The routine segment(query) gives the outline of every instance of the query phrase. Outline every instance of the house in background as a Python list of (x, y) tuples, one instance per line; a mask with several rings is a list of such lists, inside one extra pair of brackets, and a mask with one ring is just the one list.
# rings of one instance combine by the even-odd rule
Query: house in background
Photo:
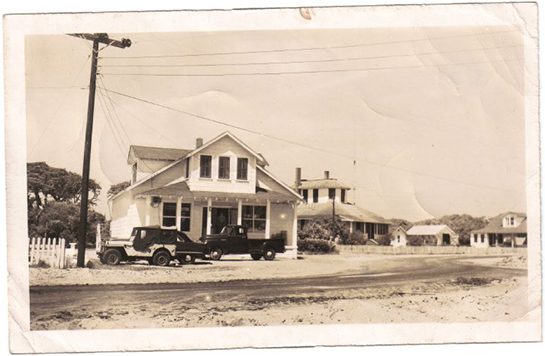
[(297, 213), (300, 226), (303, 227), (307, 221), (320, 217), (332, 217), (334, 213), (337, 220), (349, 226), (350, 232), (359, 231), (367, 235), (367, 239), (375, 239), (380, 235), (386, 235), (388, 232), (389, 221), (378, 215), (348, 202), (347, 197), (347, 193), (352, 187), (337, 180), (330, 177), (329, 171), (324, 171), (324, 179), (301, 179), (301, 168), (296, 168), (295, 188), (303, 198), (303, 202), (299, 205)]
[(490, 219), (488, 225), (481, 229), (477, 230), (471, 232), (471, 246), (479, 247), (502, 246), (506, 245), (512, 247), (523, 246), (527, 246), (527, 217), (525, 213), (507, 212)]
[(459, 244), (458, 240), (459, 236), (450, 228), (446, 225), (417, 225), (412, 227), (408, 230), (406, 234), (408, 239), (412, 236), (418, 236), (423, 237), (425, 241), (437, 241), (434, 243), (438, 246), (445, 246), (452, 245), (456, 246)]
[(390, 245), (394, 247), (406, 246), (407, 244), (407, 231), (401, 226), (399, 226), (391, 233), (392, 237)]
[(296, 258), (297, 248), (297, 203), (303, 198), (290, 187), (271, 174), (266, 168), (268, 164), (266, 159), (228, 131), (205, 143), (198, 137), (195, 149), (176, 149), (138, 146), (131, 146), (127, 163), (132, 166), (132, 177), (130, 186), (109, 200), (111, 207), (111, 235), (118, 237), (129, 237), (133, 227), (156, 225), (175, 228), (186, 233), (194, 241), (204, 234), (219, 233), (226, 224), (238, 224), (247, 226), (249, 238), (269, 238), (274, 235), (286, 237), (287, 256)]

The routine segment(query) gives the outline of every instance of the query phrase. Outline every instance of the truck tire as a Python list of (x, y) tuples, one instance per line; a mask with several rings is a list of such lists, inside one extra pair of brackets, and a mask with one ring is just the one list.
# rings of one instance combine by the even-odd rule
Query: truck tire
[(268, 247), (264, 249), (264, 251), (263, 256), (265, 260), (270, 261), (274, 260), (275, 258), (276, 252), (272, 247)]
[(164, 250), (159, 250), (161, 251), (156, 252), (153, 257), (153, 264), (159, 266), (168, 266), (170, 262), (171, 258), (170, 254), (168, 252)]
[(257, 261), (261, 259), (262, 257), (262, 255), (260, 254), (251, 254), (252, 259)]
[(120, 251), (116, 249), (109, 249), (107, 250), (106, 250), (101, 260), (103, 260), (105, 264), (110, 265), (119, 265), (122, 259), (122, 255)]
[(178, 259), (181, 264), (193, 264), (195, 261), (195, 255), (183, 254)]
[(219, 248), (212, 248), (210, 252), (210, 259), (215, 260), (220, 260), (223, 254), (223, 251)]

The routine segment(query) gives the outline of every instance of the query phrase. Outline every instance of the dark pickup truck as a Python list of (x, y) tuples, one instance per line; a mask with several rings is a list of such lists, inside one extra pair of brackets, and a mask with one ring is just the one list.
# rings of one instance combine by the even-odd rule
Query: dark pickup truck
[(257, 239), (249, 239), (247, 236), (247, 231), (245, 226), (237, 225), (226, 225), (219, 234), (203, 236), (199, 239), (209, 247), (210, 255), (210, 259), (215, 260), (219, 260), (223, 255), (230, 254), (250, 254), (254, 260), (258, 260), (263, 257), (266, 260), (274, 260), (276, 254), (285, 252), (285, 238)]

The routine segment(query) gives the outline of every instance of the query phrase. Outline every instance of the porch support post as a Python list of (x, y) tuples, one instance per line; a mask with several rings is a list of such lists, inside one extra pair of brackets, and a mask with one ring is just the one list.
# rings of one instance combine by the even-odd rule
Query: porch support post
[(487, 233), (484, 234), (485, 238), (485, 244), (488, 246), (490, 246), (490, 235)]
[(268, 239), (270, 238), (270, 218), (271, 214), (270, 212), (271, 208), (271, 204), (269, 199), (267, 199), (266, 204), (266, 217), (265, 234), (265, 238)]
[(354, 222), (352, 221), (350, 221), (349, 224), (350, 231), (348, 232), (353, 233), (353, 226)]
[(150, 218), (151, 200), (151, 196), (146, 196), (145, 203), (145, 219), (144, 226), (149, 226), (150, 224)]
[(182, 197), (178, 197), (176, 203), (176, 228), (177, 230), (181, 230), (181, 211)]
[(212, 204), (212, 199), (210, 198), (208, 198), (207, 205), (207, 219), (206, 234), (209, 235), (211, 234), (212, 220), (211, 222), (212, 216), (211, 210)]
[(237, 225), (242, 225), (242, 200), (240, 199), (238, 199), (238, 203), (237, 218)]
[(515, 239), (514, 234), (511, 234), (511, 247), (514, 248), (515, 246)]
[(298, 205), (296, 201), (294, 204), (293, 217), (292, 237), (292, 246), (295, 250), (296, 252), (297, 248), (297, 241), (298, 237), (297, 230), (298, 225), (297, 222), (297, 209)]

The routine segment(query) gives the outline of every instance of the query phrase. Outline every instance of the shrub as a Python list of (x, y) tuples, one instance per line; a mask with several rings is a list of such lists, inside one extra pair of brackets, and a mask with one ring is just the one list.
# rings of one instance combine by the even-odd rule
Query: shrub
[(334, 224), (331, 218), (326, 218), (322, 217), (313, 219), (305, 223), (304, 227), (298, 229), (298, 235), (301, 239), (305, 239), (309, 238), (313, 239), (334, 240), (338, 237), (341, 241), (347, 238), (349, 234), (349, 229), (348, 225), (338, 221)]
[(367, 241), (367, 236), (360, 231), (358, 230), (349, 234), (346, 239), (341, 239), (342, 243), (346, 245), (364, 245)]
[(385, 235), (378, 235), (375, 240), (377, 241), (378, 245), (385, 246), (389, 246), (391, 245), (392, 235), (389, 233)]
[(39, 260), (37, 264), (36, 265), (37, 268), (50, 268), (51, 266), (47, 262), (43, 260)]
[(434, 236), (425, 236), (415, 235), (413, 236), (407, 236), (407, 245), (410, 246), (433, 246), (437, 245), (437, 238)]
[(307, 238), (298, 240), (298, 250), (302, 252), (317, 253), (321, 254), (332, 253), (336, 252), (336, 245), (332, 242), (326, 240), (320, 239)]

